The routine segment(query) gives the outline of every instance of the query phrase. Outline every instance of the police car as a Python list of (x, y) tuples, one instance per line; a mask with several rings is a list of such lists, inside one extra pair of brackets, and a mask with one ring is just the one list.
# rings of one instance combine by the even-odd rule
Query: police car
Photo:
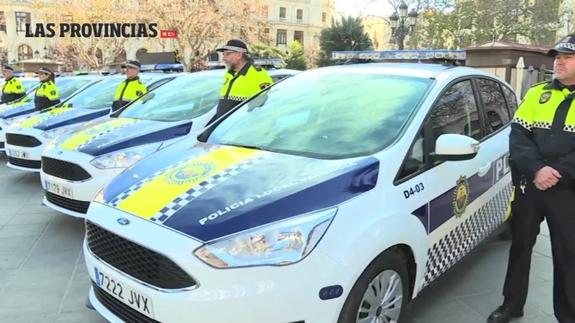
[[(7, 166), (13, 168), (26, 171), (39, 172), (41, 165), (41, 154), (47, 142), (59, 135), (79, 127), (84, 127), (83, 123), (96, 119), (108, 117), (114, 96), (119, 84), (126, 78), (122, 76), (109, 76), (99, 80), (85, 91), (81, 91), (54, 108), (44, 112), (30, 114), (11, 125), (6, 132), (6, 150), (8, 158)], [(174, 74), (144, 73), (139, 77), (151, 90), (174, 78)]]
[[(44, 205), (71, 216), (84, 217), (90, 203), (99, 190), (125, 169), (144, 157), (190, 134), (197, 134), (215, 114), (215, 107), (219, 99), (219, 89), (221, 85), (223, 71), (215, 70), (182, 75), (163, 86), (154, 93), (148, 94), (127, 107), (116, 117), (92, 123), (83, 130), (61, 136), (52, 142), (42, 154), (41, 182), (45, 191)], [(278, 70), (269, 72), (271, 76), (281, 75), (282, 78), (295, 73), (290, 71)], [(195, 137), (182, 140), (195, 141)]]
[(309, 323), (398, 322), (406, 303), (452, 266), (505, 221), (511, 194), (510, 172), (506, 162), (509, 123), (517, 102), (509, 85), (488, 73), (473, 68), (426, 64), (388, 63), (328, 67), (306, 71), (283, 81), (255, 97), (198, 135), (198, 142), (180, 141), (138, 162), (117, 177), (95, 197), (86, 216), (85, 260), (93, 285), (88, 298), (95, 309), (109, 321), (242, 323), (303, 322)]
[[(33, 100), (34, 96), (29, 90), (27, 96), (17, 102), (10, 104), (0, 105), (0, 151), (5, 151), (5, 133), (8, 127), (13, 124), (17, 124), (23, 121), (26, 117), (26, 116), (35, 112), (35, 105)], [(87, 76), (60, 77), (56, 79), (56, 84), (60, 93), (60, 100), (63, 101), (70, 97), (75, 93), (89, 87), (102, 77), (91, 75)]]

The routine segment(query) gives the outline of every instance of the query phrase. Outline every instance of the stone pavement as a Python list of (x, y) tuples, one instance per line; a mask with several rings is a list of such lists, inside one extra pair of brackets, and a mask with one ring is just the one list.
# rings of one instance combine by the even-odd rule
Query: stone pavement
[[(41, 205), (42, 194), (38, 176), (5, 168), (5, 157), (0, 154), (0, 323), (17, 323), (55, 322), (60, 323), (100, 323), (105, 321), (98, 314), (84, 307), (89, 286), (88, 276), (84, 265), (81, 247), (84, 231), (82, 220), (62, 215)], [(491, 311), (502, 302), (501, 289), (503, 283), (509, 243), (503, 240), (492, 239), (482, 245), (443, 277), (424, 290), (416, 300), (408, 306), (406, 323), (483, 323)], [(524, 319), (513, 322), (522, 323), (554, 323), (552, 300), (552, 264), (548, 232), (544, 226), (537, 244), (533, 260), (529, 299)]]

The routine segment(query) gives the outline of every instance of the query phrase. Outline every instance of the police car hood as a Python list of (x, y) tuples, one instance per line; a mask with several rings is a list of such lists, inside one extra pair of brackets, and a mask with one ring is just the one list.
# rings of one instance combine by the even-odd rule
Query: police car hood
[(372, 157), (349, 160), (323, 160), (230, 146), (217, 146), (200, 143), (186, 144), (185, 148), (178, 144), (164, 149), (141, 161), (114, 179), (104, 190), (102, 203), (203, 241), (207, 241), (276, 221), (326, 208), (332, 207), (374, 188), (378, 177), (379, 161)]
[(149, 143), (159, 142), (183, 136), (189, 133), (192, 123), (191, 121), (165, 122), (127, 118), (105, 118), (105, 119), (89, 122), (82, 130), (74, 132), (58, 139), (58, 146), (61, 150), (76, 151), (96, 156), (123, 149), (137, 146)]
[(4, 105), (0, 105), (0, 118), (7, 119), (13, 118), (31, 113), (35, 111), (35, 106), (34, 102), (19, 102), (11, 104)]
[(74, 108), (63, 107), (61, 108), (56, 108), (40, 113), (34, 113), (22, 124), (22, 128), (36, 128), (45, 131), (82, 122), (89, 121), (109, 114), (111, 108), (100, 109), (94, 110)]

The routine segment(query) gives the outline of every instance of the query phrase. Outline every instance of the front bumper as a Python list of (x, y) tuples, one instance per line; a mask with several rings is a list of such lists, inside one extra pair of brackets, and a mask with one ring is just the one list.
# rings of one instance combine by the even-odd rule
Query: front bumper
[[(110, 266), (90, 251), (85, 240), (84, 245), (85, 261), (93, 283), (98, 281), (97, 272), (104, 272), (115, 281), (149, 298), (154, 320), (162, 322), (199, 322), (222, 323), (286, 322), (331, 323), (336, 322), (346, 294), (336, 299), (324, 300), (319, 299), (319, 291), (324, 287), (340, 284), (344, 286), (350, 283), (341, 280), (354, 280), (344, 269), (343, 265), (336, 262), (317, 249), (301, 262), (287, 266), (269, 266), (229, 269), (215, 269), (203, 263), (191, 253), (202, 244), (196, 240), (156, 224), (98, 203), (93, 203), (88, 211), (87, 220), (123, 238), (168, 257), (198, 282), (193, 288), (180, 290), (163, 290), (140, 281)], [(110, 322), (120, 322), (128, 319), (118, 308), (118, 304), (126, 305), (102, 289), (96, 291), (94, 286), (90, 293), (90, 300), (95, 309)], [(130, 220), (129, 225), (119, 225), (118, 218), (126, 218)], [(138, 315), (138, 311), (128, 306), (128, 312)], [(104, 298), (95, 296), (103, 292), (109, 297)], [(112, 296), (112, 304), (108, 303)]]
[[(99, 169), (93, 166), (90, 162), (94, 157), (86, 154), (74, 151), (62, 151), (55, 149), (51, 149), (44, 152), (43, 156), (76, 164), (84, 169), (92, 177), (82, 181), (73, 181), (47, 174), (42, 170), (40, 172), (42, 188), (45, 192), (44, 204), (52, 209), (71, 216), (83, 218), (89, 204), (95, 196), (97, 192), (110, 182), (115, 177), (125, 169)], [(51, 188), (59, 187), (63, 190), (50, 190), (48, 187), (49, 183)], [(61, 194), (65, 192), (68, 194)]]

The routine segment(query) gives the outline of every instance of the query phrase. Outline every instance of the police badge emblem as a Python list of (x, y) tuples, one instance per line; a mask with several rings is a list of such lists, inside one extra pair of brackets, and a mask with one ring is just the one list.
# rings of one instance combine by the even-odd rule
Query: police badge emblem
[(540, 97), (539, 102), (541, 104), (548, 102), (551, 97), (552, 93), (548, 91), (544, 92), (543, 92)]
[(455, 216), (460, 217), (464, 213), (467, 206), (469, 202), (469, 185), (465, 176), (462, 176), (457, 180), (454, 192), (453, 209)]

